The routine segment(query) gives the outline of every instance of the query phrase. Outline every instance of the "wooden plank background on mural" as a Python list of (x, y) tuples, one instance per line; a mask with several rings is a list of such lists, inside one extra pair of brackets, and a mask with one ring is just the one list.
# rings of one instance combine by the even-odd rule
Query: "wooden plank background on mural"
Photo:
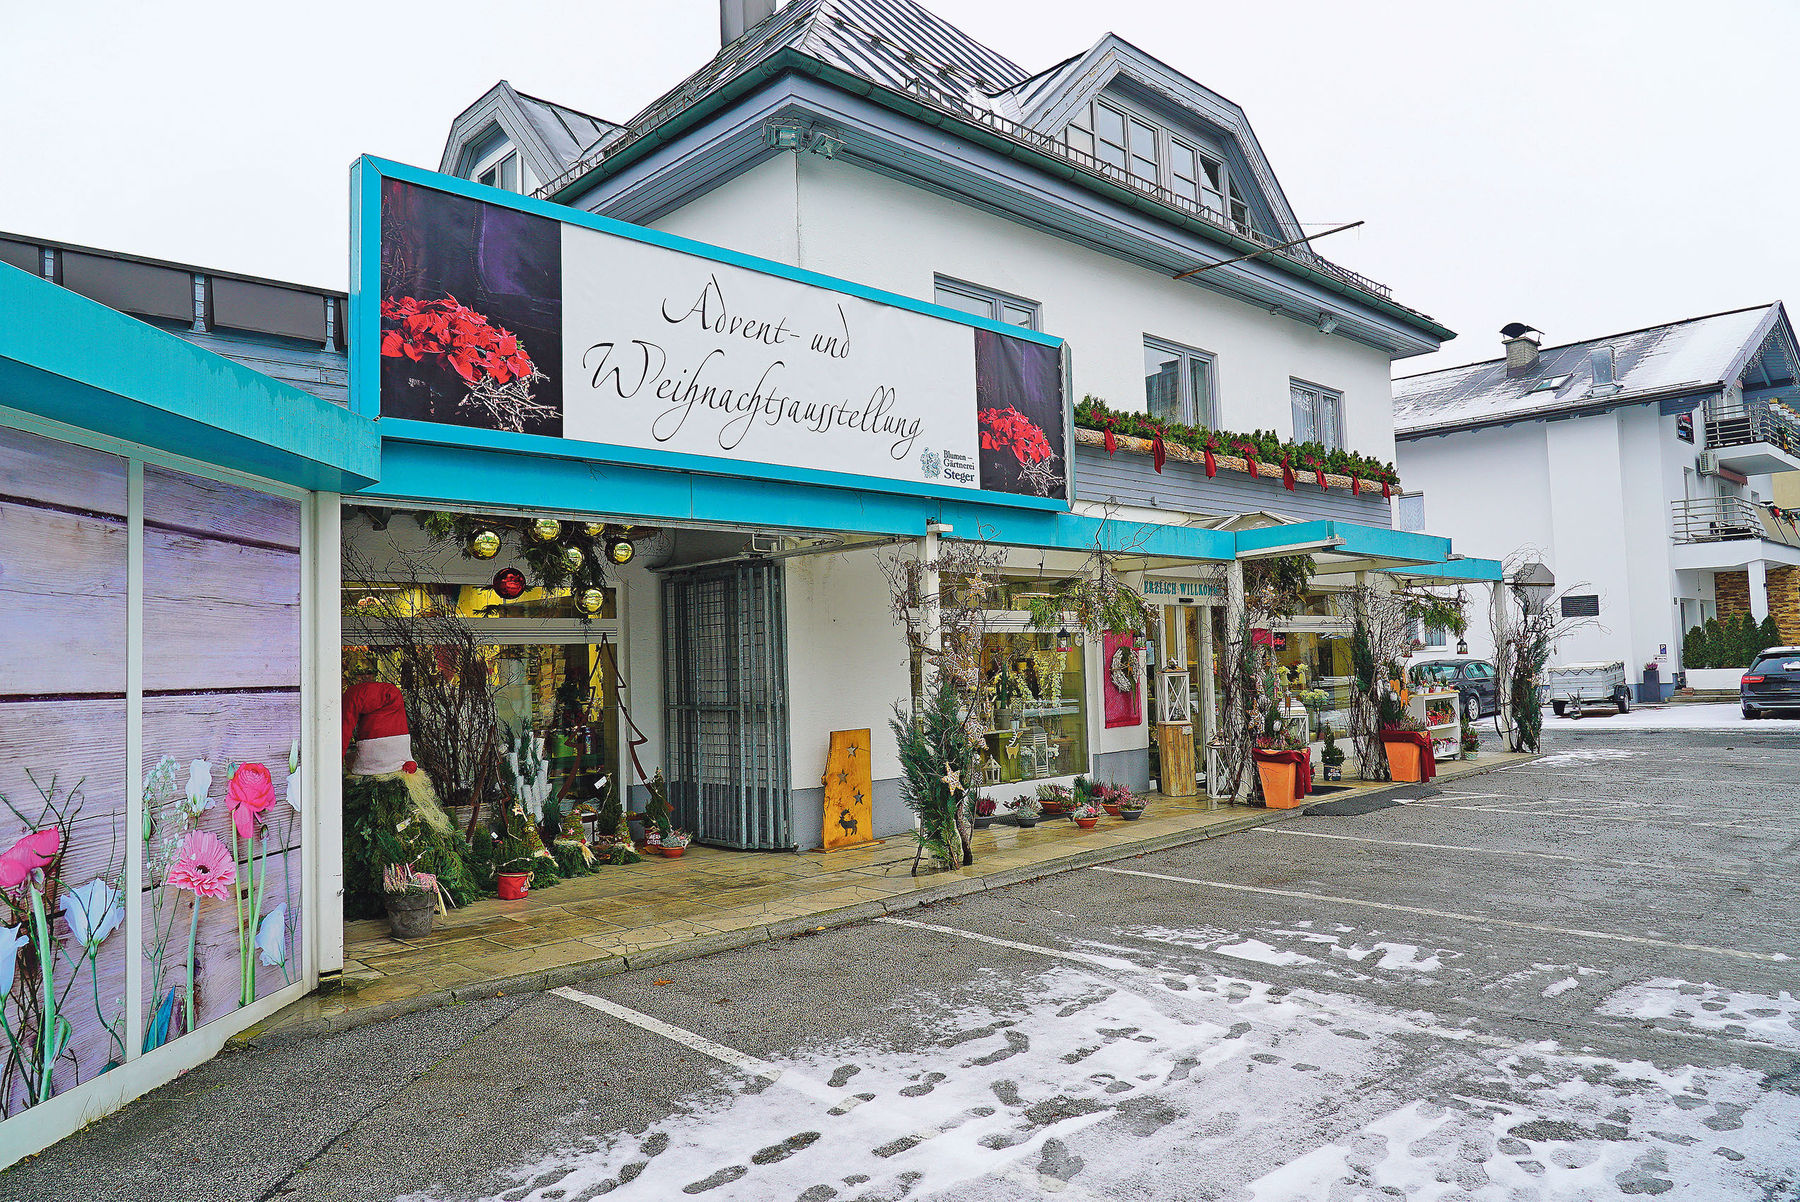
[(144, 518), (146, 525), (180, 532), (201, 533), (215, 540), (252, 543), (298, 551), (300, 544), (300, 509), (296, 501), (255, 492), (233, 485), (154, 467), (145, 467)]
[(124, 518), (127, 510), (126, 459), (11, 429), (0, 428), (0, 497), (26, 501), (38, 506), (59, 507)]
[(144, 688), (153, 692), (285, 686), (299, 680), (299, 554), (145, 529)]
[(91, 517), (0, 501), (0, 696), (34, 696), (48, 694), (121, 693), (125, 686), (127, 528), (121, 519)]

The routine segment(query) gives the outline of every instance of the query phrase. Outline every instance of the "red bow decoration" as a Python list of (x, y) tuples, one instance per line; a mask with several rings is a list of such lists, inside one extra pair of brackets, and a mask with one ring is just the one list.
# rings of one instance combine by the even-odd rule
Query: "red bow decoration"
[(1109, 419), (1104, 434), (1104, 444), (1109, 456), (1116, 453), (1115, 423)]
[(1152, 442), (1152, 449), (1153, 465), (1156, 472), (1161, 473), (1166, 460), (1166, 449), (1162, 433), (1159, 428), (1155, 433)]
[(1295, 489), (1295, 477), (1289, 457), (1284, 457), (1282, 461), (1282, 474), (1284, 487), (1291, 491)]
[(1387, 480), (1383, 480), (1382, 485), (1382, 494), (1385, 500), (1391, 498), (1390, 484)]
[(1253, 478), (1259, 478), (1258, 464), (1255, 447), (1247, 443), (1242, 442), (1234, 444), (1233, 449), (1237, 450), (1245, 459), (1249, 472)]
[(1323, 465), (1314, 457), (1308, 456), (1305, 464), (1313, 469), (1317, 482), (1322, 490), (1329, 490)]
[(1359, 476), (1353, 473), (1351, 476), (1353, 495), (1360, 495), (1362, 481)]
[(1213, 449), (1205, 446), (1203, 453), (1205, 472), (1208, 478), (1216, 476), (1217, 468)]

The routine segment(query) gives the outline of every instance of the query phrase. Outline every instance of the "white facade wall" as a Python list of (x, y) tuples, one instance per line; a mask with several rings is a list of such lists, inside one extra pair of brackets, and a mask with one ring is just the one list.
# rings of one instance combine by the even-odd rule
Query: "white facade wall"
[(926, 300), (934, 295), (934, 275), (947, 276), (1040, 302), (1043, 329), (1070, 342), (1074, 399), (1091, 394), (1120, 409), (1144, 409), (1143, 338), (1146, 334), (1215, 354), (1220, 426), (1233, 430), (1273, 429), (1286, 438), (1293, 432), (1288, 380), (1296, 378), (1343, 392), (1347, 446), (1382, 460), (1393, 458), (1390, 363), (1386, 353), (1167, 276), (842, 161), (797, 154), (768, 161), (654, 223), (658, 228)]

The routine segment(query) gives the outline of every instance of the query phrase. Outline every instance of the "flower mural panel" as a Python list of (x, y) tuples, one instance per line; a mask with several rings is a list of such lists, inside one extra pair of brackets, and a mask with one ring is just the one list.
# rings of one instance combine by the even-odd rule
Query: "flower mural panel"
[[(0, 430), (0, 477), (10, 482), (0, 509), (0, 727), (0, 1001), (0, 1115), (14, 1116), (107, 1071), (125, 1059), (127, 936), (121, 933), (125, 910), (124, 875), (131, 844), (125, 825), (125, 584), (128, 541), (126, 459), (12, 430)], [(59, 631), (54, 654), (47, 639), (50, 630)]]
[[(143, 1050), (149, 1051), (230, 1014), (300, 978), (286, 951), (299, 945), (301, 823), (289, 796), (298, 786), (297, 742), (300, 729), (299, 519), (297, 502), (172, 472), (146, 472), (144, 776), (143, 787)], [(264, 949), (279, 946), (284, 953), (271, 964)], [(200, 518), (187, 512), (203, 499)]]

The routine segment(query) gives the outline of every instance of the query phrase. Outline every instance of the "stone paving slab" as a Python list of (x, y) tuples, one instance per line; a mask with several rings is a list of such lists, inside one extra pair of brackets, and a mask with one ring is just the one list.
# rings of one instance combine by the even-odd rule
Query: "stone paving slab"
[[(302, 999), (232, 1039), (233, 1046), (261, 1045), (346, 1029), (437, 1005), (538, 990), (854, 923), (981, 891), (1198, 841), (1292, 817), (1302, 810), (1274, 810), (1152, 795), (1146, 818), (1129, 823), (1111, 819), (1092, 832), (1049, 818), (1033, 830), (998, 825), (976, 833), (974, 866), (913, 877), (911, 839), (890, 837), (885, 843), (836, 853), (738, 853), (695, 847), (679, 860), (650, 861), (570, 880), (516, 902), (483, 900), (443, 918), (429, 937), (401, 942), (387, 935), (385, 920), (347, 923), (345, 987)], [(1507, 767), (1536, 757), (1493, 753), (1439, 766), (1439, 782)], [(1349, 791), (1326, 795), (1338, 801), (1415, 786), (1346, 781)]]

